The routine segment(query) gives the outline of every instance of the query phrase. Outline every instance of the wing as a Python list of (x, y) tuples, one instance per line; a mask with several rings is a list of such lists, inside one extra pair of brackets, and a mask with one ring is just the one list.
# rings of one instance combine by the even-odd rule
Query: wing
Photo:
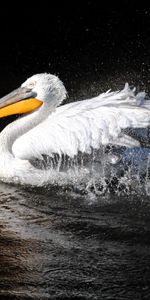
[(22, 159), (41, 158), (42, 153), (53, 157), (53, 153), (65, 154), (71, 157), (75, 156), (79, 151), (83, 152), (90, 153), (92, 148), (97, 149), (102, 145), (112, 144), (117, 145), (121, 145), (129, 147), (135, 146), (139, 146), (139, 142), (127, 135), (123, 133), (123, 129), (128, 128), (146, 128), (150, 122), (149, 100), (145, 100), (145, 93), (140, 93), (135, 96), (135, 90), (130, 90), (127, 83), (121, 92), (108, 92), (91, 99), (71, 103), (58, 107), (55, 112), (50, 115), (46, 120), (16, 140), (12, 149), (14, 155)]

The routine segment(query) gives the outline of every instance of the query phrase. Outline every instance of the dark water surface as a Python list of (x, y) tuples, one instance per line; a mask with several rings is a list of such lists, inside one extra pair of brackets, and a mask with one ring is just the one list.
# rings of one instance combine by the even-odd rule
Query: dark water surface
[(78, 195), (72, 192), (45, 188), (25, 188), (4, 184), (0, 184), (0, 191), (0, 299), (116, 299), (150, 299), (150, 217), (150, 196), (136, 196), (108, 194), (104, 196), (97, 196), (93, 201), (89, 201), (86, 196)]

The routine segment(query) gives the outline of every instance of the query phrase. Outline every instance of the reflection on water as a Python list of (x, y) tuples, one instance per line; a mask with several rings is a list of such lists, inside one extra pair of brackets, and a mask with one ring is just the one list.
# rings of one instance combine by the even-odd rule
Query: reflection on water
[(72, 192), (55, 189), (41, 188), (22, 188), (1, 183), (0, 188), (1, 199), (0, 222), (0, 293), (1, 299), (124, 299), (150, 299), (150, 268), (149, 264), (150, 256), (150, 217), (150, 197), (120, 196), (110, 194), (99, 196), (92, 201), (88, 201), (86, 195), (78, 195)]

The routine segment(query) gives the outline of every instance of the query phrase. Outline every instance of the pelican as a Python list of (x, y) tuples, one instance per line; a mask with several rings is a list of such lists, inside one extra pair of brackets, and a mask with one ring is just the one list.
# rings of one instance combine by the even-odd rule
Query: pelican
[(0, 103), (0, 118), (15, 114), (24, 114), (13, 122), (6, 126), (0, 134), (0, 180), (8, 182), (17, 182), (23, 184), (31, 184), (40, 185), (44, 183), (45, 174), (50, 174), (50, 170), (37, 169), (32, 163), (32, 159), (43, 159), (43, 154), (52, 157), (56, 152), (59, 156), (66, 155), (72, 158), (81, 153), (91, 153), (92, 149), (98, 149), (102, 146), (111, 145), (118, 145), (128, 147), (136, 147), (140, 146), (139, 141), (124, 133), (124, 129), (129, 128), (146, 128), (150, 123), (150, 101), (145, 99), (145, 92), (135, 94), (135, 89), (131, 90), (128, 84), (120, 91), (108, 91), (90, 99), (69, 103), (64, 105), (60, 105), (67, 95), (67, 92), (63, 83), (57, 76), (46, 73), (43, 73), (34, 75), (26, 80), (20, 87), (7, 95), (1, 98)]

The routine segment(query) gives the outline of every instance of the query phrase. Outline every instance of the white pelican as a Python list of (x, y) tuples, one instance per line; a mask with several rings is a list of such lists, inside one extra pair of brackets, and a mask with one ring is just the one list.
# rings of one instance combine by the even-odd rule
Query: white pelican
[(123, 90), (114, 92), (108, 91), (97, 96), (91, 99), (75, 102), (59, 106), (67, 94), (65, 87), (59, 78), (51, 74), (44, 73), (34, 75), (26, 80), (19, 88), (0, 99), (0, 117), (16, 114), (24, 113), (24, 115), (8, 125), (0, 134), (0, 179), (4, 181), (41, 185), (45, 180), (42, 174), (51, 174), (46, 170), (37, 170), (31, 162), (33, 158), (42, 159), (44, 154), (51, 156), (55, 153), (60, 155), (64, 154), (72, 158), (80, 152), (85, 153), (90, 153), (92, 149), (98, 149), (103, 145), (111, 144), (132, 147), (139, 146), (139, 142), (123, 132), (124, 128), (146, 128), (150, 123), (150, 118), (149, 101), (144, 99), (146, 94), (142, 92), (135, 95), (135, 90), (130, 90), (128, 83)]

